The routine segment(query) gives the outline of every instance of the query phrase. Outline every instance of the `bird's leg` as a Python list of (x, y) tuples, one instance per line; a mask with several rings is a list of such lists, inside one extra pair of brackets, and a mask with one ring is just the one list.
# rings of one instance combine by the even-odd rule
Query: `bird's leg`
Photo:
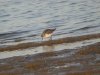
[(52, 40), (52, 36), (51, 35), (50, 40)]
[(42, 40), (43, 42), (43, 38), (42, 36)]

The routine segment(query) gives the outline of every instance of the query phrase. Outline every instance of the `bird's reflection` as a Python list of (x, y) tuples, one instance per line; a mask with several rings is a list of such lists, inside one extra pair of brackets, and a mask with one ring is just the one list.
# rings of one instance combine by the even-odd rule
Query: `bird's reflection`
[[(43, 46), (44, 53), (45, 52), (53, 52), (54, 50), (54, 45), (49, 45), (51, 46)], [(42, 59), (43, 59), (45, 64), (48, 64), (47, 58), (46, 60), (44, 56)]]
[(49, 45), (51, 46), (43, 46), (43, 50), (46, 52), (52, 52), (54, 49), (54, 45)]

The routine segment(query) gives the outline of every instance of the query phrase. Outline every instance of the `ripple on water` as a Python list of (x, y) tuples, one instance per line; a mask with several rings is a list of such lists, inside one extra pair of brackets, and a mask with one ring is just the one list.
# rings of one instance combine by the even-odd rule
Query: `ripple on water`
[[(73, 36), (77, 36), (87, 34), (100, 33), (100, 18), (99, 14), (100, 10), (100, 1), (98, 0), (95, 1), (91, 0), (74, 0), (76, 1), (70, 0), (46, 0), (45, 2), (42, 0), (33, 0), (35, 1), (29, 0), (30, 1), (24, 0), (19, 1), (13, 0), (5, 1), (1, 0), (0, 5), (0, 40), (4, 39), (3, 40), (3, 41), (6, 45), (7, 41), (7, 39), (11, 39), (9, 41), (13, 40), (13, 42), (16, 41), (14, 42), (24, 39), (26, 39), (22, 41), (33, 41), (37, 42), (41, 40), (41, 38), (40, 36), (44, 29), (51, 27), (56, 27), (57, 30), (54, 33), (54, 34), (53, 38), (55, 39), (67, 37)], [(18, 32), (20, 31), (26, 31), (24, 32)], [(33, 36), (36, 35), (35, 37)]]

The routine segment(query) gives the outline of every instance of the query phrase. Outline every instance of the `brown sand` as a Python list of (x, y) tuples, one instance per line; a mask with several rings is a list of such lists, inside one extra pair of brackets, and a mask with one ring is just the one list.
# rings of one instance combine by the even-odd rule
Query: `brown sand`
[(100, 33), (96, 34), (92, 34), (80, 36), (70, 37), (63, 38), (55, 40), (51, 40), (42, 42), (40, 43), (36, 42), (22, 43), (17, 45), (7, 46), (9, 47), (0, 48), (0, 51), (8, 51), (11, 50), (9, 51), (13, 50), (17, 50), (24, 49), (32, 47), (36, 47), (46, 45), (60, 44), (63, 43), (70, 43), (78, 41), (87, 40), (96, 38), (100, 38)]
[[(71, 49), (52, 52), (43, 53), (27, 56), (11, 57), (13, 58), (1, 59), (0, 62), (0, 75), (100, 75), (100, 60), (98, 59), (97, 59), (100, 54), (100, 43), (96, 43), (94, 44), (80, 48), (81, 49)], [(76, 53), (69, 55), (71, 56), (66, 56), (71, 52), (75, 52)], [(73, 65), (68, 66), (68, 64), (75, 64)], [(66, 64), (67, 66), (65, 66)]]
[(84, 48), (81, 48), (77, 54), (75, 55), (86, 55), (91, 53), (94, 54), (100, 54), (100, 42), (98, 43), (94, 44), (96, 45), (91, 45)]

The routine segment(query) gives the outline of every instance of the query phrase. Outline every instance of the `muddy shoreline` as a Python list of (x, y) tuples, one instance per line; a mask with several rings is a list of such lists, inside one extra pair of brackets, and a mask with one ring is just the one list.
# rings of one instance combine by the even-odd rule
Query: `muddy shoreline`
[(28, 48), (33, 47), (35, 47), (47, 45), (51, 45), (65, 43), (70, 43), (78, 41), (87, 40), (96, 38), (100, 38), (100, 33), (96, 34), (92, 34), (79, 36), (72, 37), (68, 37), (55, 40), (44, 41), (39, 43), (37, 42), (33, 42), (23, 43), (15, 45), (7, 46), (9, 47), (0, 48), (0, 52), (3, 51), (8, 51), (19, 50)]
[[(99, 75), (100, 73), (100, 58), (99, 60), (100, 54), (100, 42), (90, 45), (82, 47), (78, 49), (67, 49), (59, 51), (49, 52), (36, 54), (32, 55), (22, 56), (15, 57), (3, 59), (0, 60), (0, 75)], [(73, 52), (75, 53), (73, 54), (71, 54), (69, 53)], [(70, 54), (71, 55), (67, 55), (69, 54)]]

